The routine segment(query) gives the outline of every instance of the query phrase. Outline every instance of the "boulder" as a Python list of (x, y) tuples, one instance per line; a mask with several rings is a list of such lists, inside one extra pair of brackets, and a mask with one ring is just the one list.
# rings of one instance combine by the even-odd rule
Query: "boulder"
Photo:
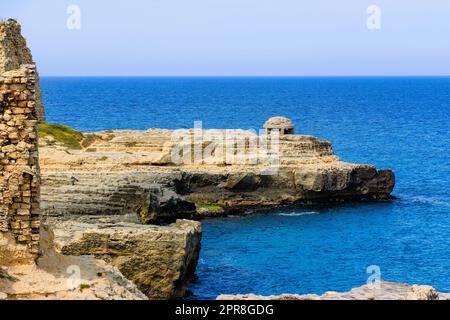
[(439, 298), (439, 294), (433, 287), (425, 285), (414, 285), (411, 287), (411, 291), (406, 294), (405, 299), (406, 300), (438, 300)]
[(201, 235), (201, 223), (187, 220), (178, 220), (170, 226), (158, 226), (116, 222), (112, 224), (104, 223), (83, 223), (85, 222), (69, 221), (53, 221), (56, 250), (62, 254), (75, 256), (92, 255), (118, 268), (123, 275), (134, 283), (145, 294), (151, 299), (174, 299), (181, 298), (185, 295), (186, 287), (194, 274), (199, 255)]
[(62, 255), (54, 250), (54, 234), (48, 226), (44, 225), (41, 229), (41, 236), (40, 257), (33, 264), (18, 264), (0, 268), (0, 299), (25, 300), (148, 300), (146, 296), (116, 268), (92, 256), (74, 256)]

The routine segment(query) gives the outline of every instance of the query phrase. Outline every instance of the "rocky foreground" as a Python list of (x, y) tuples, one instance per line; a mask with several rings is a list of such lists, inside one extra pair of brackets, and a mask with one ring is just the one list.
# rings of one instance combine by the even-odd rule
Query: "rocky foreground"
[(184, 220), (178, 220), (175, 224), (168, 226), (150, 226), (132, 223), (112, 221), (107, 218), (94, 221), (84, 222), (72, 220), (49, 222), (54, 232), (54, 247), (57, 252), (65, 255), (76, 256), (82, 256), (91, 255), (115, 267), (129, 280), (133, 283), (150, 299), (167, 299), (182, 298), (185, 294), (186, 288), (195, 271), (200, 250), (201, 226), (199, 222)]
[(411, 285), (381, 281), (380, 286), (378, 287), (373, 287), (369, 285), (365, 285), (355, 288), (348, 292), (339, 292), (329, 291), (322, 295), (310, 294), (303, 295), (293, 294), (284, 294), (276, 296), (260, 296), (251, 294), (243, 295), (222, 295), (217, 298), (219, 300), (450, 300), (450, 294), (446, 293), (441, 293), (434, 289), (433, 287), (425, 285)]

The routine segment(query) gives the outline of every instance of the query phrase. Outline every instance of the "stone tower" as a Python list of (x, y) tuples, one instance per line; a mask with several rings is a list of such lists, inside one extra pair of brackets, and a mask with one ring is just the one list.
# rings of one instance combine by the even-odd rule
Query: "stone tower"
[(21, 65), (18, 69), (0, 73), (0, 265), (5, 266), (16, 264), (30, 264), (34, 262), (39, 252), (40, 226), (39, 162), (38, 149), (36, 99), (36, 73), (34, 65)]
[(264, 126), (268, 135), (270, 135), (272, 131), (276, 130), (278, 131), (280, 135), (290, 135), (294, 134), (294, 125), (291, 119), (284, 117), (276, 116), (278, 117), (273, 117), (267, 120)]
[[(27, 46), (25, 38), (21, 35), (21, 27), (19, 23), (12, 19), (5, 21), (0, 21), (0, 73), (17, 69), (24, 64), (34, 64), (31, 52)], [(38, 121), (41, 123), (45, 122), (45, 113), (39, 83), (39, 77), (37, 72), (35, 78), (36, 109)]]

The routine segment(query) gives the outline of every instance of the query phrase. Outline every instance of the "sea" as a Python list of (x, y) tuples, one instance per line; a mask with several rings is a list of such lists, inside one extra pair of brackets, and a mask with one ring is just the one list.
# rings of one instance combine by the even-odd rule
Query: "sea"
[(346, 291), (375, 279), (416, 284), (429, 284), (441, 291), (450, 292), (450, 77), (104, 77), (42, 77), (41, 83), (48, 122), (65, 124), (81, 131), (162, 128), (173, 129), (194, 127), (194, 121), (202, 121), (203, 128), (234, 128), (259, 130), (268, 118), (279, 115), (291, 118), (295, 124), (296, 133), (312, 135), (331, 141), (335, 152), (343, 161), (372, 164), (380, 168), (390, 168), (396, 173), (395, 200), (380, 202), (358, 202), (324, 206), (302, 206), (278, 209), (262, 214), (204, 220), (201, 254), (196, 273), (198, 277), (189, 287), (190, 299), (214, 299), (220, 294), (240, 294), (323, 293), (327, 291)]

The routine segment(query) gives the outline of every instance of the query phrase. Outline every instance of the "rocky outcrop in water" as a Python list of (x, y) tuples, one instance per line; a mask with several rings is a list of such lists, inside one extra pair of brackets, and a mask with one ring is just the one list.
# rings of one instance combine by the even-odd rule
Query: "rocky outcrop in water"
[[(366, 199), (388, 199), (395, 183), (395, 176), (391, 170), (380, 170), (370, 165), (343, 163), (334, 153), (328, 141), (305, 135), (280, 135), (278, 167), (273, 174), (266, 174), (267, 166), (258, 160), (242, 163), (235, 157), (219, 152), (223, 146), (229, 144), (227, 140), (215, 145), (202, 140), (201, 149), (206, 156), (196, 163), (175, 164), (173, 158), (184, 143), (194, 150), (195, 143), (173, 141), (176, 131), (153, 129), (147, 131), (109, 131), (84, 134), (94, 137), (89, 147), (76, 150), (70, 149), (58, 142), (41, 139), (42, 197), (42, 207), (49, 215), (108, 214), (135, 214), (147, 206), (154, 184), (175, 192), (185, 200), (195, 203), (197, 207), (214, 205), (223, 208), (225, 212), (241, 212), (251, 209), (290, 204), (329, 201), (340, 201)], [(225, 130), (204, 130), (200, 133), (204, 137), (221, 135)], [(240, 135), (256, 136), (243, 130)]]

